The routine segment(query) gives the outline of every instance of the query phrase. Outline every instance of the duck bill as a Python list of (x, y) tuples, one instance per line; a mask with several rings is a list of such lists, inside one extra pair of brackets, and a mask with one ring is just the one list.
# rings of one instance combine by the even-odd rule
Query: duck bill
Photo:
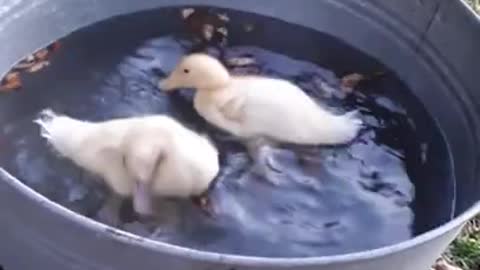
[(152, 203), (153, 198), (152, 193), (150, 188), (147, 184), (140, 181), (136, 181), (135, 184), (133, 194), (133, 207), (136, 213), (137, 213), (143, 216), (151, 216), (153, 213), (153, 201)]
[(158, 87), (161, 91), (166, 92), (172, 92), (172, 91), (177, 89), (178, 88), (175, 82), (175, 81), (174, 77), (171, 76), (167, 77), (167, 78), (159, 80), (158, 85)]

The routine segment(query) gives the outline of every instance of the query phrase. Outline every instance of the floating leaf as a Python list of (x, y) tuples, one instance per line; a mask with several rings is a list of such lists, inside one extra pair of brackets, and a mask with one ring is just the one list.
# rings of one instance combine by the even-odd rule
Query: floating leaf
[(40, 50), (35, 53), (34, 54), (35, 59), (38, 60), (46, 60), (48, 57), (50, 53), (48, 49), (42, 49)]
[(228, 32), (226, 25), (229, 21), (229, 17), (225, 14), (218, 14), (211, 12), (207, 9), (199, 9), (187, 8), (181, 10), (181, 15), (185, 22), (188, 31), (195, 37), (205, 41), (209, 42), (213, 40), (217, 40), (221, 43), (225, 43)]
[(365, 76), (361, 74), (357, 73), (351, 73), (353, 74), (349, 74), (341, 78), (341, 88), (345, 90), (347, 92), (351, 92), (361, 81), (365, 80)]
[(202, 210), (206, 215), (211, 216), (213, 215), (213, 208), (210, 200), (208, 196), (209, 195), (200, 195), (202, 196), (192, 198), (194, 204)]
[(57, 41), (49, 45), (45, 48), (39, 50), (32, 54), (28, 55), (23, 59), (16, 64), (9, 73), (5, 76), (1, 82), (0, 88), (0, 92), (9, 92), (21, 88), (22, 86), (20, 75), (21, 72), (35, 73), (41, 70), (50, 64), (48, 59), (52, 52), (57, 51), (61, 44)]
[(1, 83), (0, 86), (0, 92), (10, 92), (17, 89), (21, 88), (22, 85), (19, 72), (9, 72), (4, 78)]
[(59, 41), (55, 41), (57, 42), (54, 42), (48, 46), (47, 45), (47, 49), (51, 51), (52, 52), (53, 52), (57, 51), (60, 47), (61, 46)]
[(195, 9), (191, 8), (186, 8), (181, 10), (181, 14), (184, 19), (186, 19), (195, 12)]
[(19, 70), (25, 70), (31, 68), (34, 64), (35, 66), (35, 61), (22, 61), (18, 63), (14, 66), (14, 69)]
[(353, 73), (346, 75), (341, 78), (340, 85), (342, 90), (348, 93), (350, 93), (357, 87), (359, 83), (366, 80), (370, 80), (376, 77), (381, 76), (385, 74), (384, 72), (377, 72), (370, 76), (369, 76), (357, 73)]
[(49, 63), (48, 61), (41, 61), (36, 63), (28, 69), (26, 71), (30, 73), (34, 73), (39, 71), (50, 64)]
[(209, 41), (213, 38), (215, 30), (214, 26), (210, 24), (206, 24), (202, 26), (202, 34), (204, 39), (208, 41)]
[(229, 22), (230, 20), (229, 16), (226, 14), (218, 14), (216, 15), (220, 18), (219, 19), (225, 22)]

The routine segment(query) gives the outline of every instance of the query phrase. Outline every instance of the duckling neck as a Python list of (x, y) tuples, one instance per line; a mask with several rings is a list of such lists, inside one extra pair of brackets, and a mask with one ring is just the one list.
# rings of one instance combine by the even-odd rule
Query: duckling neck
[(228, 84), (221, 87), (209, 88), (204, 88), (198, 89), (196, 96), (197, 97), (201, 99), (208, 99), (208, 100), (212, 99), (218, 101), (223, 100), (227, 98), (227, 99), (235, 94), (229, 86)]
[(229, 88), (232, 82), (232, 80), (229, 76), (228, 78), (224, 78), (220, 80), (216, 80), (216, 81), (204, 86), (199, 86), (198, 89), (199, 91), (204, 92), (217, 92), (222, 91)]
[(205, 88), (199, 89), (196, 93), (194, 99), (194, 106), (197, 111), (204, 117), (208, 118), (209, 115), (213, 113), (211, 110), (217, 110), (215, 108), (223, 104), (234, 97), (235, 93), (228, 86), (220, 88), (213, 89), (209, 88), (209, 89)]

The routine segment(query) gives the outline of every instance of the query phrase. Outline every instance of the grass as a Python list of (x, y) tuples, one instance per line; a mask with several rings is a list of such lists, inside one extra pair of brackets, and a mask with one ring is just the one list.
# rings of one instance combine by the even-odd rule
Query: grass
[(480, 0), (466, 0), (466, 1), (476, 12), (480, 13)]
[(466, 270), (473, 269), (480, 269), (480, 242), (478, 238), (474, 236), (468, 235), (470, 236), (459, 238), (452, 244), (450, 254), (450, 260), (456, 265)]
[(480, 215), (479, 215), (468, 223), (463, 231), (460, 235), (452, 244), (444, 255), (447, 260), (458, 266), (463, 270), (480, 270)]

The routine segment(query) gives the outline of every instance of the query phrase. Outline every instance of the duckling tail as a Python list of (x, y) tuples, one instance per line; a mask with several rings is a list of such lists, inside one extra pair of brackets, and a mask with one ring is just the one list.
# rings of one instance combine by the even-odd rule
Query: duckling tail
[(335, 115), (331, 114), (322, 116), (318, 126), (317, 132), (319, 143), (324, 144), (332, 144), (332, 145), (349, 143), (351, 141), (357, 136), (359, 131), (362, 127), (362, 121), (358, 117), (358, 111), (351, 111), (341, 115)]
[(73, 151), (77, 146), (79, 135), (80, 137), (84, 130), (82, 127), (86, 123), (69, 117), (64, 115), (60, 115), (49, 109), (45, 109), (39, 113), (39, 117), (33, 121), (40, 126), (40, 135), (47, 140), (50, 146), (62, 155), (67, 155)]

